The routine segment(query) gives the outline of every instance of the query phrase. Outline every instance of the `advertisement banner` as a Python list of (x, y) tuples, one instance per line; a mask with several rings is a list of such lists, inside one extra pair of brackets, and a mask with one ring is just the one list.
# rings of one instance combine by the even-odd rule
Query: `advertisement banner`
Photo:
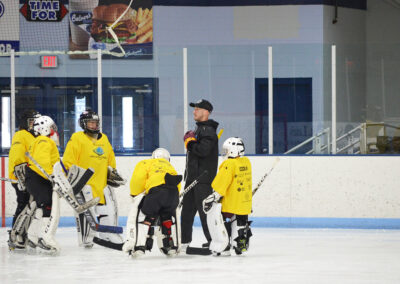
[(60, 0), (26, 0), (22, 6), (20, 10), (21, 14), (25, 17), (27, 21), (38, 22), (60, 22), (68, 12), (68, 11)]
[[(142, 0), (132, 1), (131, 5), (129, 0), (69, 0), (70, 40), (69, 48), (72, 52), (76, 50), (83, 51), (100, 49), (118, 53), (126, 52), (124, 57), (119, 57), (108, 55), (103, 55), (103, 58), (124, 59), (152, 59), (153, 47), (153, 13), (152, 0)], [(96, 53), (89, 56), (85, 55), (71, 55), (70, 58), (97, 58)]]
[(18, 11), (19, 9), (19, 5), (18, 1), (12, 0), (0, 0), (0, 52), (10, 52), (12, 48), (16, 51), (19, 51), (20, 44), (19, 43), (19, 15)]

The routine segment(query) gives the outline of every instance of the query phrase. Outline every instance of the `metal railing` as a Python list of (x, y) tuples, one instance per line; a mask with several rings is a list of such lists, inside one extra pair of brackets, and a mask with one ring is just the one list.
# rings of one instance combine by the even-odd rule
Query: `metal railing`
[[(324, 129), (324, 130), (309, 138), (303, 142), (292, 148), (283, 154), (289, 154), (301, 148), (309, 143), (313, 142), (313, 144), (312, 149), (305, 153), (308, 154), (321, 154), (325, 151), (329, 154), (331, 151), (331, 139), (330, 128), (329, 128)], [(324, 145), (324, 141), (325, 140), (326, 143)], [(324, 139), (324, 137), (325, 135), (326, 139)]]

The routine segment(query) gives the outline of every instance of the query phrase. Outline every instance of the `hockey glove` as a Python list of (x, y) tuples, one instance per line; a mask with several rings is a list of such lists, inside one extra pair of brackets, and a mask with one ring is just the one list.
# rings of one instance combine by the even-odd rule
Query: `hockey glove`
[(209, 214), (208, 213), (211, 209), (214, 204), (214, 203), (218, 203), (221, 198), (221, 196), (218, 192), (214, 192), (211, 194), (203, 200), (203, 210), (205, 214)]
[(122, 185), (126, 184), (126, 180), (122, 178), (122, 176), (118, 173), (116, 169), (114, 169), (110, 166), (108, 166), (107, 184), (110, 186), (114, 187), (118, 187), (121, 185)]
[(191, 131), (187, 131), (184, 136), (183, 140), (184, 140), (185, 147), (187, 150), (190, 143), (191, 142), (195, 142), (196, 140), (196, 136), (194, 131), (190, 130)]

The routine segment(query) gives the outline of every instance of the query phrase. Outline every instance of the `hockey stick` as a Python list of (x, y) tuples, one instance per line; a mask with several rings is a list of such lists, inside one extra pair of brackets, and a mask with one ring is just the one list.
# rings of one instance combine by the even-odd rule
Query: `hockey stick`
[(280, 159), (281, 158), (277, 157), (274, 162), (272, 166), (268, 172), (262, 176), (262, 177), (255, 188), (253, 189), (252, 193), (253, 197), (254, 195), (258, 190), (261, 186), (265, 180), (267, 176), (269, 176), (275, 167), (276, 165), (280, 160)]
[[(93, 242), (104, 247), (105, 247), (116, 250), (122, 251), (122, 246), (123, 248), (124, 243), (118, 244), (120, 243), (116, 243), (102, 239), (95, 237), (94, 236)], [(178, 205), (177, 208), (180, 208), (182, 205), (183, 196), (195, 186), (199, 183), (200, 178), (205, 175), (208, 174), (208, 171), (206, 170), (200, 175), (187, 187), (185, 189), (180, 195), (181, 201)]]
[[(66, 191), (61, 189), (61, 186), (57, 186), (56, 189), (57, 193), (64, 198), (67, 202), (78, 214), (83, 212), (89, 209), (90, 207), (94, 206), (99, 203), (99, 198), (95, 198), (89, 201), (82, 205), (77, 202), (74, 196), (72, 196)], [(41, 166), (30, 154), (31, 153), (27, 152), (25, 154), (37, 167), (48, 179), (50, 181), (54, 184), (55, 183), (53, 179)]]
[[(88, 222), (91, 229), (98, 232), (109, 233), (116, 233), (118, 234), (123, 233), (123, 228), (118, 226), (102, 225), (96, 222), (95, 218), (89, 210), (82, 213)], [(82, 205), (85, 203), (85, 200), (82, 192), (81, 192), (84, 186), (94, 173), (93, 169), (88, 168), (77, 183), (74, 185), (73, 190), (78, 203)], [(60, 159), (60, 163), (65, 173), (69, 173)]]
[(200, 179), (201, 178), (205, 175), (208, 174), (208, 171), (206, 170), (201, 174), (187, 187), (182, 191), (179, 197), (180, 197), (180, 201), (177, 207), (179, 210), (183, 205), (183, 199), (184, 197), (187, 193), (188, 192), (199, 183)]
[(16, 183), (19, 181), (17, 180), (11, 179), (3, 177), (0, 177), (0, 181), (4, 181), (12, 183)]

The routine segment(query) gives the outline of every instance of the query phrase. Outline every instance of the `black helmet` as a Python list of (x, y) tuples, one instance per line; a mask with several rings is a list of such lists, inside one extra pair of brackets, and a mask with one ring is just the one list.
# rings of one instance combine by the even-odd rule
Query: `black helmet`
[(25, 111), (24, 111), (20, 117), (19, 124), (19, 128), (20, 130), (24, 129), (28, 131), (34, 130), (33, 129), (33, 125), (34, 119), (39, 117), (41, 116), (39, 112), (35, 110), (30, 109)]
[[(98, 134), (100, 131), (100, 122), (99, 117), (97, 113), (90, 109), (86, 109), (80, 116), (79, 121), (80, 128), (81, 127), (84, 131), (85, 132), (93, 134)], [(97, 122), (97, 126), (95, 130), (87, 128), (87, 122), (89, 121), (93, 121), (93, 120)]]

